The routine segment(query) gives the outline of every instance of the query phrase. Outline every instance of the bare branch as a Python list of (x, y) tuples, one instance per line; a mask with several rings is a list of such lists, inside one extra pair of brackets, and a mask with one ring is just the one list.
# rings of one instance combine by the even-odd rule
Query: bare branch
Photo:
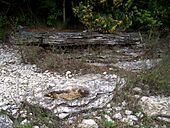
[(8, 5), (12, 5), (8, 2), (3, 0), (0, 0), (0, 2)]

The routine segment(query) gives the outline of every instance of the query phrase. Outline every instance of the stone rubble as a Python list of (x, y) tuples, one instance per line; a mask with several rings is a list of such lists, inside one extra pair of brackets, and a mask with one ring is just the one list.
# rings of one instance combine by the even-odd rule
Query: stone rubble
[(92, 119), (84, 119), (78, 126), (78, 128), (98, 128), (98, 124)]
[(111, 122), (115, 122), (111, 119), (111, 117), (107, 115), (104, 115), (104, 117), (107, 121)]
[[(142, 112), (138, 112), (134, 113), (133, 111), (126, 109), (127, 102), (125, 100), (117, 106), (113, 106), (113, 105), (109, 103), (112, 99), (118, 82), (120, 87), (123, 87), (126, 83), (124, 79), (114, 74), (110, 75), (104, 72), (104, 74), (89, 74), (81, 76), (73, 76), (70, 71), (66, 72), (66, 76), (62, 77), (56, 73), (52, 73), (48, 71), (41, 73), (35, 65), (22, 64), (17, 50), (8, 48), (0, 47), (0, 106), (0, 110), (6, 110), (11, 112), (15, 117), (19, 116), (17, 114), (19, 108), (22, 101), (25, 101), (32, 105), (38, 105), (51, 111), (57, 116), (62, 119), (67, 117), (70, 115), (96, 108), (102, 108), (106, 106), (103, 110), (108, 113), (104, 117), (109, 121), (119, 120), (127, 123), (130, 125), (135, 125), (138, 121), (144, 117), (144, 115)], [(143, 112), (149, 116), (156, 116), (160, 119), (165, 121), (170, 122), (170, 97), (157, 97), (153, 96), (149, 97), (144, 96), (140, 98), (139, 105), (143, 108)], [(90, 95), (84, 98), (77, 100), (72, 101), (56, 100), (47, 99), (43, 97), (47, 92), (54, 90), (61, 90), (73, 87), (84, 87), (89, 89)], [(13, 128), (13, 121), (6, 115), (2, 115), (0, 112), (0, 128)], [(83, 119), (79, 126), (81, 128), (97, 128), (99, 127), (95, 120), (91, 119)], [(138, 86), (132, 90), (140, 94), (143, 92)], [(19, 113), (23, 116), (21, 117), (26, 117), (27, 112), (24, 110)], [(95, 119), (102, 120), (101, 116), (98, 116), (96, 111), (96, 113), (92, 115), (97, 118)], [(30, 121), (26, 119), (21, 121), (21, 124), (27, 123)], [(33, 127), (37, 128), (40, 126), (35, 126)]]
[(127, 70), (128, 71), (137, 72), (144, 69), (150, 69), (156, 66), (161, 60), (162, 59), (148, 59), (144, 60), (132, 61), (127, 61), (119, 62), (115, 64), (112, 65), (121, 69)]
[(13, 128), (13, 121), (6, 115), (0, 115), (0, 128)]
[(20, 123), (21, 125), (28, 124), (31, 122), (29, 120), (25, 119)]
[[(113, 97), (114, 93), (114, 90), (119, 82), (121, 86), (125, 84), (125, 80), (115, 75), (111, 75), (89, 74), (75, 78), (75, 77), (72, 78), (68, 77), (72, 72), (66, 72), (66, 77), (62, 77), (56, 73), (51, 73), (47, 71), (43, 73), (38, 73), (35, 65), (28, 65), (20, 64), (20, 60), (16, 50), (4, 50), (1, 48), (1, 52), (0, 56), (1, 62), (0, 69), (1, 73), (0, 78), (0, 88), (1, 86), (0, 94), (0, 108), (7, 110), (7, 103), (9, 107), (13, 106), (16, 109), (19, 104), (23, 101), (27, 101), (28, 103), (33, 105), (37, 104), (41, 107), (48, 109), (54, 113), (61, 118), (68, 116), (69, 114), (94, 108), (101, 108), (107, 104)], [(86, 99), (86, 97), (81, 99), (72, 101), (58, 100), (53, 100), (45, 98), (44, 95), (50, 91), (63, 90), (69, 88), (74, 88), (76, 87), (84, 87), (89, 89), (90, 94)]]
[(113, 118), (116, 119), (121, 120), (122, 118), (122, 114), (121, 113), (117, 113), (113, 115)]
[(138, 87), (134, 87), (136, 88), (133, 88), (133, 90), (135, 93), (142, 94), (142, 89)]
[(166, 97), (154, 96), (146, 97), (148, 96), (145, 96), (141, 97), (141, 98), (139, 102), (139, 104), (142, 108), (144, 113), (148, 115), (149, 116), (155, 116), (159, 118), (160, 119), (170, 122), (170, 97)]

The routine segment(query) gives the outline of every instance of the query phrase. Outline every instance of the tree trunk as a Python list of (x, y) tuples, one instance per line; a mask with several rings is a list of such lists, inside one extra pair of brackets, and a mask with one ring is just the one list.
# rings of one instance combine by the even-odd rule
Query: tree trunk
[(66, 18), (64, 17), (66, 17), (65, 14), (65, 0), (63, 0), (63, 22), (65, 23)]

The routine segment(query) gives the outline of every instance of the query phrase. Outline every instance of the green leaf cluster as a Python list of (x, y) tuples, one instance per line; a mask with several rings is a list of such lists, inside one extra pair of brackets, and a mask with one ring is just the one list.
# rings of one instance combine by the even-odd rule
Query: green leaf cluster
[[(169, 11), (170, 7), (162, 3), (166, 2), (163, 0), (160, 2), (157, 0), (148, 0), (150, 1), (145, 0), (141, 0), (137, 1), (133, 0), (103, 0), (95, 1), (87, 0), (83, 2), (80, 2), (78, 6), (73, 7), (73, 11), (74, 13), (79, 19), (89, 30), (102, 32), (103, 33), (112, 33), (115, 31), (123, 31), (131, 29), (152, 29), (156, 27), (167, 26), (168, 26), (169, 17), (168, 17), (170, 10)], [(166, 3), (170, 5), (170, 1)]]
[[(81, 23), (85, 26), (92, 31), (98, 31), (104, 33), (112, 33), (115, 31), (141, 30), (151, 29), (155, 27), (170, 27), (170, 0), (65, 0), (65, 5), (63, 0), (58, 1), (54, 0), (33, 0), (35, 1), (27, 0), (13, 1), (7, 0), (0, 1), (0, 11), (2, 15), (7, 17), (9, 23), (12, 21), (12, 23), (16, 23), (16, 21), (18, 25), (34, 26), (38, 25), (57, 26), (63, 21), (65, 22), (65, 20), (70, 22), (70, 26), (74, 26)], [(4, 25), (4, 20), (2, 16), (0, 18), (0, 28)], [(17, 20), (13, 22), (12, 20)]]
[(120, 20), (115, 20), (110, 13), (108, 14), (98, 12), (94, 12), (92, 4), (91, 5), (89, 1), (87, 4), (82, 3), (84, 2), (79, 2), (81, 3), (77, 6), (73, 8), (73, 11), (75, 14), (80, 20), (88, 29), (88, 30), (92, 31), (96, 31), (104, 33), (113, 33), (116, 29), (116, 28), (122, 24), (122, 21)]
[(56, 8), (52, 8), (50, 11), (50, 13), (47, 18), (47, 25), (51, 26), (55, 26), (57, 22), (57, 21), (62, 14), (62, 12), (58, 9), (55, 7)]

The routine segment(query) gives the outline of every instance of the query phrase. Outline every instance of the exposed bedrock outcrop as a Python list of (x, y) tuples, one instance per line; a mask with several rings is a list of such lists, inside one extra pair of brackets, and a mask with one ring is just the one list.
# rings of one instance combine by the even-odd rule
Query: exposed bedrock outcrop
[(73, 46), (92, 45), (137, 45), (142, 43), (142, 39), (140, 33), (124, 33), (106, 34), (102, 34), (95, 32), (32, 32), (22, 31), (20, 32), (15, 34), (15, 36), (11, 36), (10, 39), (11, 42), (15, 42), (17, 44), (32, 44), (45, 45), (62, 46)]
[[(63, 118), (71, 114), (77, 113), (90, 110), (91, 109), (95, 109), (104, 107), (113, 97), (115, 93), (115, 88), (121, 86), (125, 84), (125, 80), (115, 75), (104, 75), (106, 76), (101, 75), (91, 74), (92, 75), (89, 74), (68, 80), (59, 81), (58, 83), (54, 84), (49, 84), (48, 86), (34, 90), (34, 93), (28, 95), (26, 99), (26, 101), (30, 103), (31, 104), (38, 105), (51, 111), (57, 116), (61, 118)], [(56, 99), (44, 97), (44, 93), (45, 94), (52, 91), (59, 91), (64, 90), (71, 89), (74, 88), (85, 88), (90, 92), (87, 96), (80, 98), (72, 100), (58, 99)], [(67, 95), (70, 96), (72, 95)]]

